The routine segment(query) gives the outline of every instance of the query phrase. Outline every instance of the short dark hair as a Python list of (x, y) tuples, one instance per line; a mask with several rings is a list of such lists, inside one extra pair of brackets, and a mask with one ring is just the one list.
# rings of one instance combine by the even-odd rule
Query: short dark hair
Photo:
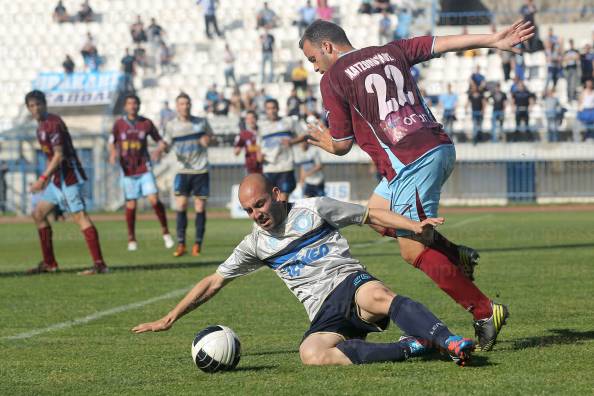
[(344, 30), (339, 25), (325, 20), (317, 19), (307, 27), (299, 42), (300, 49), (303, 49), (304, 43), (306, 40), (311, 42), (312, 44), (319, 45), (322, 41), (326, 40), (336, 44), (347, 45), (351, 45), (351, 44)]
[(25, 105), (28, 105), (29, 101), (34, 100), (41, 103), (45, 105), (47, 103), (45, 94), (42, 91), (38, 90), (33, 90), (29, 92), (28, 92), (25, 97)]
[(176, 101), (180, 99), (186, 99), (190, 102), (191, 102), (191, 98), (190, 97), (187, 93), (184, 92), (180, 92), (176, 98)]
[(278, 100), (273, 98), (270, 98), (265, 101), (265, 105), (270, 103), (274, 104), (277, 109), (279, 109), (279, 104)]
[(125, 104), (129, 99), (134, 99), (140, 107), (141, 103), (141, 101), (139, 97), (135, 94), (131, 93), (129, 93), (125, 95), (123, 103)]
[(253, 115), (257, 121), (258, 119), (258, 115), (256, 111), (252, 110), (248, 110), (247, 112), (246, 110), (245, 116), (247, 116), (249, 114)]

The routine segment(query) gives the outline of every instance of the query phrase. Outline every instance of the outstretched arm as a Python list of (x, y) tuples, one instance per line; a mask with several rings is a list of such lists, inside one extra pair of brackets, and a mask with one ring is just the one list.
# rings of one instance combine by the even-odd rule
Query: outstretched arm
[(515, 46), (527, 40), (534, 36), (535, 27), (529, 22), (523, 22), (523, 20), (519, 20), (506, 29), (490, 34), (475, 34), (463, 35), (439, 36), (435, 38), (434, 49), (434, 53), (440, 53), (469, 50), (479, 48), (495, 48), (501, 50), (510, 51), (516, 53), (521, 53), (521, 50)]
[(190, 312), (210, 299), (224, 286), (232, 279), (226, 279), (217, 273), (213, 273), (199, 281), (176, 306), (175, 308), (162, 318), (156, 321), (140, 324), (131, 329), (132, 332), (136, 333), (165, 331), (172, 327), (173, 323), (186, 314)]
[(320, 122), (315, 124), (308, 124), (308, 134), (306, 137), (309, 143), (322, 149), (332, 154), (342, 156), (348, 153), (352, 147), (353, 143), (353, 139), (340, 140), (338, 141), (333, 139), (329, 129)]
[(387, 228), (391, 228), (411, 231), (417, 234), (421, 234), (426, 227), (433, 227), (440, 224), (443, 224), (445, 220), (442, 218), (429, 218), (421, 222), (412, 220), (406, 217), (384, 209), (374, 208), (369, 208), (368, 215), (365, 223), (367, 224), (379, 226)]

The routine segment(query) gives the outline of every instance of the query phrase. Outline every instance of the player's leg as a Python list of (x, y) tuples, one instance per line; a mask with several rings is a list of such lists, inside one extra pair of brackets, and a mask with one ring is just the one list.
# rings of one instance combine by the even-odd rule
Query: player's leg
[(195, 219), (195, 242), (192, 249), (192, 255), (197, 256), (200, 254), (204, 238), (206, 219), (206, 205), (209, 194), (209, 173), (192, 175), (192, 189), (194, 197)]
[[(57, 203), (46, 200), (42, 198), (36, 205), (32, 213), (32, 217), (35, 223), (39, 238), (42, 254), (42, 260), (39, 265), (28, 270), (26, 274), (36, 274), (46, 272), (54, 272), (58, 269), (58, 265), (54, 255), (53, 244), (53, 235), (51, 226), (47, 218), (54, 208)], [(43, 194), (43, 196), (48, 194), (47, 190), (49, 190), (53, 184), (50, 184)]]
[(93, 261), (93, 268), (78, 273), (81, 275), (92, 275), (96, 274), (107, 273), (108, 269), (103, 257), (100, 244), (98, 231), (97, 230), (86, 211), (82, 210), (72, 214), (73, 219), (79, 226), (84, 237), (91, 256)]
[(152, 172), (149, 171), (140, 176), (141, 188), (141, 192), (142, 196), (146, 197), (153, 208), (156, 215), (159, 221), (165, 245), (168, 249), (174, 246), (174, 242), (169, 233), (165, 208), (163, 204), (159, 199), (158, 195), (158, 191), (155, 178)]
[(299, 350), (301, 360), (304, 365), (347, 365), (352, 364), (351, 360), (335, 346), (344, 341), (344, 337), (335, 333), (315, 333), (308, 336), (301, 344)]
[(128, 250), (133, 251), (137, 250), (137, 245), (135, 231), (137, 201), (137, 199), (127, 199), (125, 205), (125, 214), (127, 226), (128, 236)]
[(174, 181), (174, 188), (176, 211), (176, 230), (177, 242), (178, 244), (173, 254), (174, 257), (179, 257), (186, 254), (186, 241), (187, 217), (187, 212), (188, 198), (190, 194), (188, 186), (188, 175), (182, 174), (176, 174)]
[(294, 171), (289, 171), (287, 172), (283, 172), (279, 174), (278, 182), (278, 186), (282, 193), (281, 196), (281, 200), (288, 201), (291, 194), (296, 188), (296, 181)]

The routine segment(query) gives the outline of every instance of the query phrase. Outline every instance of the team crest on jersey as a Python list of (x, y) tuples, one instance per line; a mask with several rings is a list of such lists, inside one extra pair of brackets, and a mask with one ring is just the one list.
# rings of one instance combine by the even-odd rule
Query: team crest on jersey
[(308, 214), (302, 214), (297, 217), (293, 222), (293, 227), (292, 225), (293, 230), (297, 231), (298, 232), (304, 232), (310, 230), (312, 226), (313, 222), (312, 217)]
[(144, 139), (145, 135), (145, 132), (144, 131), (140, 131), (138, 137), (139, 135), (139, 139), (141, 140)]
[(120, 136), (120, 140), (122, 140), (122, 141), (126, 140), (127, 136), (127, 134), (125, 133), (121, 133)]
[(40, 140), (45, 141), (47, 136), (45, 131), (40, 131), (39, 136), (40, 136)]

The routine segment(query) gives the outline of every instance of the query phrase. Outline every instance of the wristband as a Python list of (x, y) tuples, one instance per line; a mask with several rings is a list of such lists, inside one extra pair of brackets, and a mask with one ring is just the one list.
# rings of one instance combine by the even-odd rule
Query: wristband
[(39, 176), (39, 179), (45, 182), (47, 180), (47, 176), (46, 176), (42, 174), (42, 175)]

